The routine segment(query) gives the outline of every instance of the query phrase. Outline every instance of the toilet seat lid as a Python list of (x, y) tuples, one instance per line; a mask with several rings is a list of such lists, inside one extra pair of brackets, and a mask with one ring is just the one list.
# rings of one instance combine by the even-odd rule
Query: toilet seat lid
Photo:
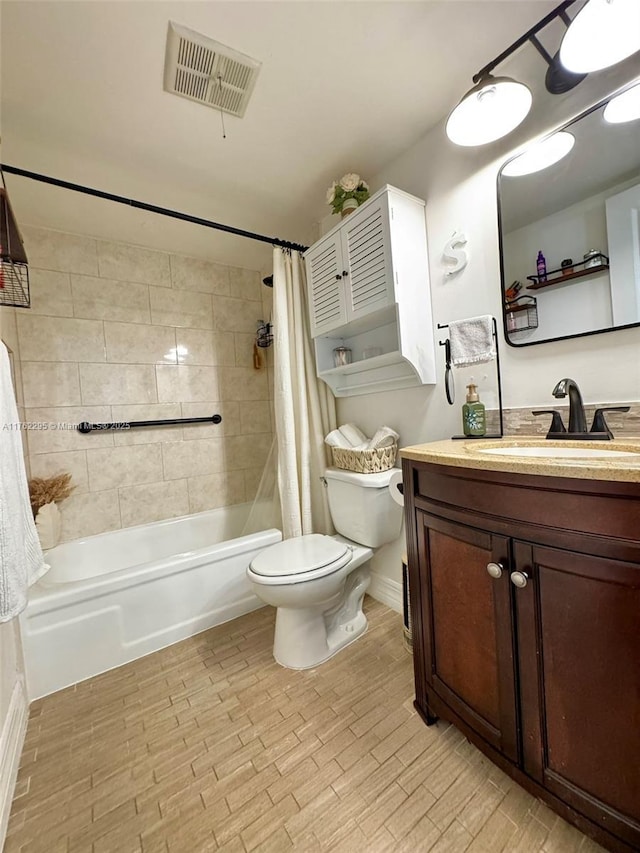
[(349, 547), (344, 543), (322, 534), (309, 534), (280, 542), (269, 547), (256, 556), (249, 566), (254, 574), (270, 578), (298, 576), (313, 573), (313, 579), (329, 574), (345, 565), (352, 556)]

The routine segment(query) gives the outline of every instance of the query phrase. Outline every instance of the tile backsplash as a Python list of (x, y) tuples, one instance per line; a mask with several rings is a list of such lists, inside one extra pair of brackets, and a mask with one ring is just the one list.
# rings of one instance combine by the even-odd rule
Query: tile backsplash
[[(252, 356), (256, 323), (270, 314), (270, 292), (265, 292), (259, 271), (228, 267), (214, 262), (38, 228), (22, 228), (30, 263), (32, 309), (14, 312), (21, 363), (21, 393), (27, 430), (28, 459), (33, 477), (69, 471), (77, 490), (61, 505), (63, 541), (110, 530), (252, 500), (273, 439), (270, 369), (254, 370)], [(207, 416), (220, 412), (222, 424), (187, 425), (82, 435), (73, 428), (80, 421), (102, 422)]]
[[(569, 405), (558, 405), (554, 399), (553, 405), (546, 406), (505, 409), (503, 414), (504, 424), (504, 431), (506, 435), (546, 435), (551, 424), (551, 415), (544, 415), (536, 416), (532, 415), (532, 409), (550, 408), (559, 411), (566, 426), (569, 419)], [(605, 414), (606, 422), (616, 438), (635, 437), (640, 437), (640, 402), (603, 402), (595, 404), (586, 404), (585, 409), (588, 430), (590, 428), (595, 410), (612, 406), (630, 406), (630, 412), (610, 412)], [(492, 413), (497, 421), (497, 411)]]

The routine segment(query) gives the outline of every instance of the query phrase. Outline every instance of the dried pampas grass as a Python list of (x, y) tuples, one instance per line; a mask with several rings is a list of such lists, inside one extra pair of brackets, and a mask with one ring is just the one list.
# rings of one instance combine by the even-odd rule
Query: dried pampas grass
[(71, 483), (71, 475), (68, 473), (62, 473), (48, 478), (31, 478), (28, 483), (31, 506), (35, 518), (40, 508), (50, 503), (58, 503), (69, 497), (75, 488)]

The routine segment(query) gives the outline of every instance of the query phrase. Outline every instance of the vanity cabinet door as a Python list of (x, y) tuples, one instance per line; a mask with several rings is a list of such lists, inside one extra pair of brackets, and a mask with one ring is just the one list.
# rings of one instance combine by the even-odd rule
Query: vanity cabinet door
[(342, 326), (347, 320), (347, 302), (345, 289), (348, 285), (348, 277), (343, 277), (343, 265), (341, 235), (337, 233), (310, 249), (305, 256), (309, 285), (309, 306), (311, 335), (314, 337)]
[(515, 560), (518, 570), (528, 576), (526, 587), (515, 590), (517, 618), (524, 772), (572, 807), (630, 844), (633, 849), (640, 849), (640, 565), (515, 542)]
[[(470, 527), (446, 521), (418, 510), (418, 543), (424, 652), (424, 675), (428, 697), (431, 691), (492, 746), (513, 761), (518, 758), (511, 588), (509, 576), (509, 539)], [(492, 577), (487, 566), (495, 573), (502, 576)]]

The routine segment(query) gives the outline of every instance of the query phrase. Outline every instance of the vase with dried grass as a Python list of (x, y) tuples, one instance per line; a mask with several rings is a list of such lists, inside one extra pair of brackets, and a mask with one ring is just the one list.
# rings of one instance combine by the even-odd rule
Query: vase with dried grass
[(67, 473), (61, 473), (48, 478), (33, 478), (28, 481), (31, 506), (34, 516), (41, 545), (44, 551), (55, 546), (59, 542), (61, 527), (61, 519), (58, 504), (70, 496), (76, 487), (71, 484), (71, 475)]

